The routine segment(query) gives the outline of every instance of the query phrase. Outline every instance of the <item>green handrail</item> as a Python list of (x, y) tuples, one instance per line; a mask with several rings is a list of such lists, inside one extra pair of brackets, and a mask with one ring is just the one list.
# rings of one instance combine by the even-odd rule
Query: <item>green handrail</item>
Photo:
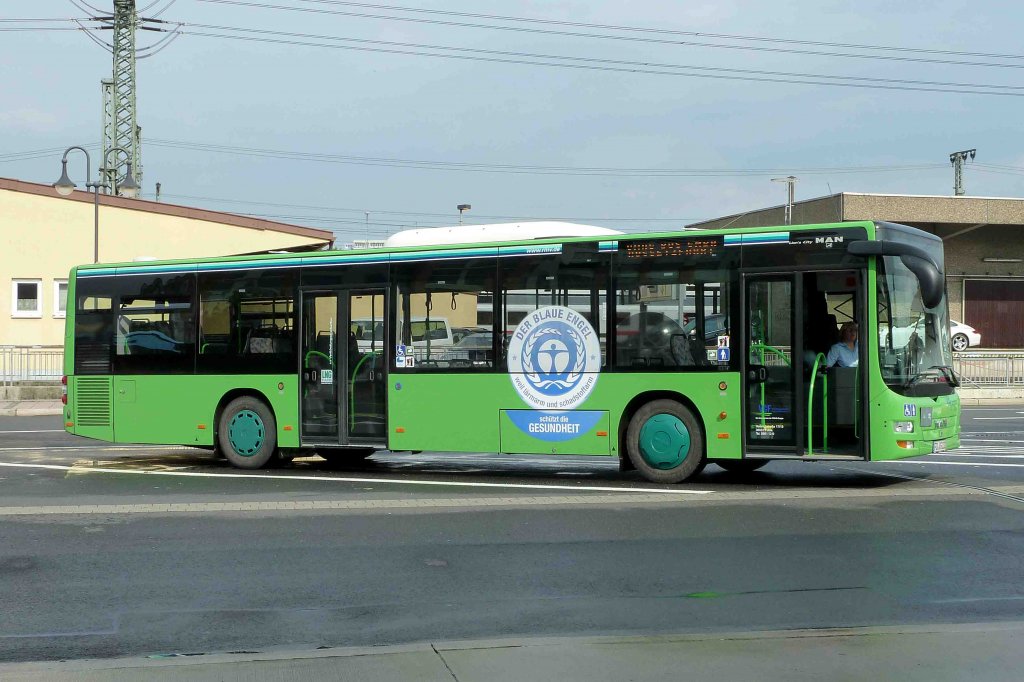
[(351, 379), (348, 386), (349, 396), (349, 408), (350, 414), (349, 418), (350, 424), (349, 428), (350, 432), (355, 429), (355, 418), (356, 414), (355, 410), (354, 389), (355, 378), (363, 363), (370, 359), (374, 358), (382, 352), (380, 351), (372, 351), (365, 354), (356, 364), (354, 369), (352, 370)]
[[(813, 422), (813, 400), (815, 383), (818, 376), (819, 365), (827, 361), (826, 356), (822, 353), (818, 353), (815, 358), (811, 374), (810, 381), (808, 398), (807, 437), (807, 455), (813, 454), (813, 440), (812, 436)], [(824, 410), (823, 419), (823, 444), (822, 451), (827, 454), (828, 448), (827, 434), (828, 424), (828, 383), (827, 376), (823, 371), (820, 376), (823, 381), (823, 389), (822, 393)]]
[(328, 362), (328, 364), (331, 364), (331, 359), (328, 355), (316, 350), (311, 350), (306, 353), (304, 360), (304, 367), (309, 369), (309, 361), (311, 356), (319, 356)]
[(860, 439), (859, 420), (859, 364), (855, 366), (854, 383), (854, 434), (857, 439)]

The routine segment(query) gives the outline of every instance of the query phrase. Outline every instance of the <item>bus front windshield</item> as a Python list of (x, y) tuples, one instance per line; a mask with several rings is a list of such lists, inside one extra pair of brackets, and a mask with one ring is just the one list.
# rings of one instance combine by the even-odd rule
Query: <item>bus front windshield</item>
[[(892, 389), (906, 396), (951, 394), (958, 382), (953, 374), (947, 299), (944, 293), (936, 306), (926, 307), (923, 302), (920, 281), (898, 256), (881, 256), (879, 260), (877, 279), (878, 285), (878, 313), (879, 357), (883, 378)], [(879, 238), (910, 243), (924, 249), (941, 269), (943, 261), (941, 240), (890, 229), (885, 230), (879, 227)]]

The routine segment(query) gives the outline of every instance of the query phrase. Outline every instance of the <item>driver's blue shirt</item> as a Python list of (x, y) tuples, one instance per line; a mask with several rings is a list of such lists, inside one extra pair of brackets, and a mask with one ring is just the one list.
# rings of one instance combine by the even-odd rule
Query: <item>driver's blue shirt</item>
[(855, 342), (853, 350), (844, 342), (840, 342), (833, 345), (829, 351), (826, 358), (826, 366), (830, 368), (837, 365), (841, 367), (854, 367), (858, 366), (859, 356), (859, 342)]

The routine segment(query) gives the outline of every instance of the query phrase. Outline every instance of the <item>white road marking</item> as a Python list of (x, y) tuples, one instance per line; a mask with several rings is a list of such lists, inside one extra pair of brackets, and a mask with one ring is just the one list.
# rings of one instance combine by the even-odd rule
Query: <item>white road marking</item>
[(426, 480), (404, 479), (286, 475), (261, 474), (256, 472), (248, 473), (226, 473), (100, 468), (81, 467), (61, 465), (0, 462), (0, 467), (40, 469), (63, 471), (73, 471), (77, 473), (104, 473), (218, 478), (239, 478), (251, 480), (286, 480), (392, 484), (449, 487), (549, 490), (566, 490), (578, 492), (653, 493), (675, 495), (705, 495), (713, 493), (708, 490), (672, 489), (668, 488), (657, 489), (599, 486), (578, 486), (535, 484), (491, 483), (458, 481), (452, 482)]
[(973, 453), (969, 452), (962, 453), (952, 452), (945, 453), (936, 453), (929, 456), (934, 457), (958, 457), (981, 458), (1008, 459), (1024, 459), (1024, 455), (1014, 454)]
[(980, 462), (976, 463), (968, 462), (925, 461), (903, 460), (889, 460), (885, 463), (892, 464), (907, 464), (930, 465), (965, 466), (978, 467), (996, 467), (1019, 468), (1024, 468), (1024, 464), (1014, 464), (992, 463)]
[(48, 429), (46, 430), (0, 430), (0, 435), (5, 434), (17, 434), (40, 433), (52, 433), (65, 432), (64, 429)]
[(968, 419), (975, 420), (1020, 420), (1020, 417), (968, 417)]
[(160, 450), (176, 449), (174, 450), (186, 449), (201, 452), (187, 446), (179, 446), (169, 445), (165, 446), (143, 445), (108, 447), (84, 446), (49, 446), (41, 445), (39, 446), (5, 447), (0, 447), (0, 452), (27, 451), (49, 451), (53, 450), (66, 451), (78, 451), (80, 450), (98, 452), (117, 451)]
[(1020, 444), (1024, 444), (1024, 441), (1020, 440), (991, 439), (970, 438), (961, 437), (961, 444), (973, 442), (980, 442), (984, 443), (988, 442), (1001, 443)]
[(69, 505), (65, 506), (52, 505), (28, 507), (0, 507), (0, 517), (13, 516), (161, 513), (193, 513), (271, 511), (365, 510), (380, 511), (401, 509), (418, 510), (461, 508), (555, 505), (589, 505), (660, 502), (678, 502), (680, 498), (667, 492), (655, 495), (549, 495), (541, 496), (434, 498), (269, 501), (263, 502), (214, 502)]

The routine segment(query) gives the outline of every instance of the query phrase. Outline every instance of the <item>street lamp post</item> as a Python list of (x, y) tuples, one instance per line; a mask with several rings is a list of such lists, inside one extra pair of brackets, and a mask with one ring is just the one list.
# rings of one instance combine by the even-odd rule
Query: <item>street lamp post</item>
[[(62, 176), (52, 185), (60, 196), (70, 196), (76, 187), (75, 183), (71, 180), (67, 172), (67, 161), (69, 153), (74, 150), (80, 150), (86, 157), (86, 188), (94, 191), (94, 263), (98, 263), (99, 217), (99, 190), (110, 188), (107, 184), (98, 179), (94, 181), (90, 180), (91, 172), (91, 159), (87, 150), (80, 146), (72, 146), (65, 151), (62, 158)], [(129, 198), (134, 198), (138, 196), (140, 188), (133, 176), (131, 160), (128, 160), (125, 180), (115, 189), (119, 189), (123, 195)], [(127, 150), (115, 146), (107, 151), (104, 161), (109, 164), (109, 156), (110, 152), (120, 151), (128, 155)]]
[(459, 213), (459, 224), (462, 225), (463, 223), (463, 213), (466, 211), (471, 209), (471, 205), (467, 204), (460, 204), (456, 206)]

